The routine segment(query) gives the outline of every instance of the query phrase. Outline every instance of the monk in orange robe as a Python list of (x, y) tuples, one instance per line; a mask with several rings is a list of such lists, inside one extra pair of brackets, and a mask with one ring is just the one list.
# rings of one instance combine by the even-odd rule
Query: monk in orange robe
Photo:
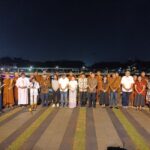
[(40, 83), (41, 79), (41, 75), (39, 75), (37, 71), (34, 73), (34, 76), (37, 82)]
[(131, 94), (130, 95), (130, 101), (132, 108), (134, 105), (135, 96), (136, 92), (135, 89), (135, 85), (137, 81), (137, 75), (134, 75), (133, 77), (134, 81), (133, 90)]
[[(145, 71), (141, 72), (142, 82), (142, 84), (143, 82), (146, 88), (148, 84), (148, 79), (145, 72), (143, 72)], [(145, 104), (146, 102), (146, 96), (144, 97), (145, 99)], [(146, 91), (147, 94), (147, 89), (145, 89)]]
[(145, 72), (143, 72), (141, 73), (142, 81), (145, 85), (147, 88), (148, 79)]
[(47, 73), (47, 80), (51, 81), (51, 73)]
[(116, 72), (116, 76), (118, 84), (120, 87), (118, 89), (118, 103), (122, 104), (121, 103), (121, 90), (122, 92), (121, 85), (121, 77), (118, 72)]
[[(112, 74), (108, 73), (107, 76), (108, 84), (110, 85), (112, 81)], [(109, 86), (108, 90), (109, 96), (110, 94), (110, 88)]]
[(6, 76), (3, 82), (4, 86), (3, 95), (3, 103), (4, 107), (11, 107), (12, 108), (14, 104), (14, 96), (13, 92), (14, 80), (9, 77), (9, 74), (6, 74)]
[(14, 82), (15, 87), (14, 85), (14, 96), (15, 104), (18, 104), (18, 86), (17, 88), (16, 83), (19, 77), (19, 75), (16, 71), (15, 75)]

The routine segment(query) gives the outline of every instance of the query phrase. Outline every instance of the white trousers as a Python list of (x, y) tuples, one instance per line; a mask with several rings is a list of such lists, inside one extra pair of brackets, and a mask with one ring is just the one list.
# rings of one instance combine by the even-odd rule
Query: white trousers
[(30, 95), (30, 105), (37, 104), (37, 96), (39, 95)]

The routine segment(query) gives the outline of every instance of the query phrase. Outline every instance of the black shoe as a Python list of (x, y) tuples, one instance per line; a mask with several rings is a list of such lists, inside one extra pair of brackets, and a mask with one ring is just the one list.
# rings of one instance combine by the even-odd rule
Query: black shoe
[(115, 107), (115, 109), (120, 109), (117, 107)]

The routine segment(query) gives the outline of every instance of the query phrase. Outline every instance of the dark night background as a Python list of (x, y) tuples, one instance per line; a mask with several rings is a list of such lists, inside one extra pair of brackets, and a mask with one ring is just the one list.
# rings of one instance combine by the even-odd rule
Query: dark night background
[(123, 1), (119, 0), (109, 1), (106, 0), (97, 2), (90, 0), (85, 1), (79, 0), (66, 1), (62, 0), (0, 0), (0, 57), (21, 57), (25, 59), (38, 61), (69, 60), (80, 60), (84, 62), (88, 65), (96, 62), (107, 61), (124, 61), (137, 59), (149, 61), (150, 53), (150, 10), (149, 8), (150, 2), (145, 0), (129, 0)]

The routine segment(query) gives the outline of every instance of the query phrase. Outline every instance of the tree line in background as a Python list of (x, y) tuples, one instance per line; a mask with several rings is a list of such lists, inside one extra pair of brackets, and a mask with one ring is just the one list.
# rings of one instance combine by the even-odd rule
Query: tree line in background
[(3, 66), (3, 65), (10, 66), (24, 67), (28, 67), (32, 65), (32, 66), (37, 67), (57, 67), (55, 66), (70, 68), (80, 68), (84, 66), (91, 68), (97, 69), (101, 68), (102, 69), (113, 69), (121, 67), (123, 68), (127, 68), (128, 66), (133, 67), (135, 67), (139, 69), (140, 70), (146, 70), (150, 68), (150, 61), (133, 60), (129, 60), (126, 62), (112, 61), (108, 61), (108, 60), (104, 62), (105, 61), (101, 62), (102, 61), (93, 64), (90, 66), (86, 66), (85, 62), (78, 60), (67, 60), (49, 61), (44, 61), (46, 62), (38, 61), (33, 61), (20, 58), (2, 57), (4, 58), (0, 58), (0, 65)]

